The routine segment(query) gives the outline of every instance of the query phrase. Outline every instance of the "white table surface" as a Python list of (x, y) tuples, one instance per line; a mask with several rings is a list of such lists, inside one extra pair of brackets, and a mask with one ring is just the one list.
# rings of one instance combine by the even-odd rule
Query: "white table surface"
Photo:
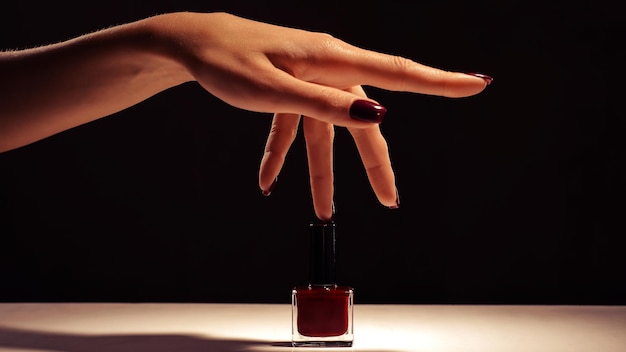
[[(290, 346), (291, 314), (290, 304), (103, 303), (0, 303), (0, 352), (31, 352), (54, 351), (77, 352), (157, 352), (174, 351), (179, 352), (314, 351), (323, 349), (306, 347), (294, 348)], [(626, 306), (502, 306), (466, 305), (356, 305), (354, 310), (355, 340), (352, 348), (326, 348), (325, 351), (420, 352), (466, 352), (470, 351), (491, 352), (523, 351), (528, 352), (626, 352)]]

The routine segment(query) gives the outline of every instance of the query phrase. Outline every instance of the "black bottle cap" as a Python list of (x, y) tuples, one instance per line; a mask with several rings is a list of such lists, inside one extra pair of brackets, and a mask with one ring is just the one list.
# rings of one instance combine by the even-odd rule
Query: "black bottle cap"
[(309, 244), (310, 248), (309, 259), (309, 284), (315, 286), (321, 286), (336, 285), (335, 256), (335, 223), (331, 221), (326, 223), (310, 222), (310, 240)]

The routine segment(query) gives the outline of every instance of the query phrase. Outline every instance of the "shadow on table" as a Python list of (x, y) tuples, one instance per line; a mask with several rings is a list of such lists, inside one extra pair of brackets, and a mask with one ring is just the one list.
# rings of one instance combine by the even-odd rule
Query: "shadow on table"
[[(56, 333), (0, 327), (0, 348), (31, 349), (65, 352), (170, 352), (227, 352), (272, 351), (283, 352), (295, 350), (304, 351), (313, 351), (308, 348), (293, 348), (289, 342), (273, 342), (249, 340), (240, 340), (213, 338), (205, 336), (199, 336), (179, 334), (140, 334), (118, 335), (80, 335), (64, 333)], [(372, 352), (393, 352), (391, 351), (368, 351)]]

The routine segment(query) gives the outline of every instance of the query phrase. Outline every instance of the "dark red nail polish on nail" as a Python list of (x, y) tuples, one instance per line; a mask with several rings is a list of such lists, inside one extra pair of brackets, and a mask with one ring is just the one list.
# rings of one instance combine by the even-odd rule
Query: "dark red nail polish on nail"
[(485, 81), (487, 85), (490, 85), (492, 83), (493, 79), (491, 76), (479, 73), (466, 73), (466, 74), (481, 78)]
[(273, 181), (268, 190), (262, 190), (261, 192), (263, 196), (267, 196), (271, 195), (272, 192), (274, 188), (277, 181), (277, 176)]
[(398, 191), (396, 187), (396, 204), (388, 207), (390, 208), (388, 209), (398, 209), (400, 204), (399, 192)]
[(350, 116), (354, 119), (362, 121), (376, 123), (380, 123), (387, 111), (385, 107), (367, 100), (356, 100), (352, 105), (349, 112)]
[(292, 346), (335, 347), (351, 347), (353, 340), (353, 287), (336, 285), (335, 274), (335, 222), (310, 224), (309, 284), (305, 286), (297, 286), (292, 291)]

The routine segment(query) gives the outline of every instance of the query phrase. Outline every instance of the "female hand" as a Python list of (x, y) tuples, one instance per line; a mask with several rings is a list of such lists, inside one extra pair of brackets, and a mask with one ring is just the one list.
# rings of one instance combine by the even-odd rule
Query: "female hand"
[[(479, 93), (492, 81), (488, 76), (449, 72), (419, 64), (406, 58), (369, 51), (351, 45), (324, 33), (317, 33), (256, 22), (226, 14), (215, 14), (220, 33), (194, 36), (198, 41), (192, 41), (199, 50), (191, 50), (194, 76), (205, 88), (226, 102), (244, 109), (275, 113), (260, 168), (259, 185), (264, 195), (270, 195), (290, 146), (296, 136), (301, 115), (306, 142), (313, 205), (318, 218), (327, 221), (333, 218), (333, 186), (332, 147), (335, 125), (347, 127), (355, 141), (372, 187), (379, 201), (389, 208), (399, 208), (399, 199), (386, 142), (378, 126), (387, 110), (366, 96), (360, 85), (370, 85), (386, 89), (452, 97), (464, 97)], [(220, 85), (221, 79), (238, 78), (230, 85)]]
[(0, 112), (0, 152), (16, 148), (90, 121), (107, 116), (140, 102), (164, 90), (189, 81), (196, 81), (209, 92), (230, 105), (251, 111), (275, 113), (274, 130), (267, 144), (272, 155), (266, 155), (261, 167), (259, 183), (263, 192), (269, 190), (282, 164), (281, 155), (287, 152), (299, 116), (303, 116), (316, 213), (321, 219), (327, 219), (332, 202), (332, 153), (332, 126), (347, 127), (355, 139), (375, 192), (383, 205), (397, 207), (398, 201), (385, 141), (377, 128), (387, 109), (363, 95), (361, 85), (375, 86), (383, 89), (451, 97), (464, 97), (480, 93), (491, 80), (488, 76), (449, 72), (423, 65), (408, 59), (359, 48), (326, 34), (278, 26), (246, 19), (225, 13), (202, 13), (180, 12), (160, 15), (94, 32), (64, 42), (24, 50), (0, 52)]

